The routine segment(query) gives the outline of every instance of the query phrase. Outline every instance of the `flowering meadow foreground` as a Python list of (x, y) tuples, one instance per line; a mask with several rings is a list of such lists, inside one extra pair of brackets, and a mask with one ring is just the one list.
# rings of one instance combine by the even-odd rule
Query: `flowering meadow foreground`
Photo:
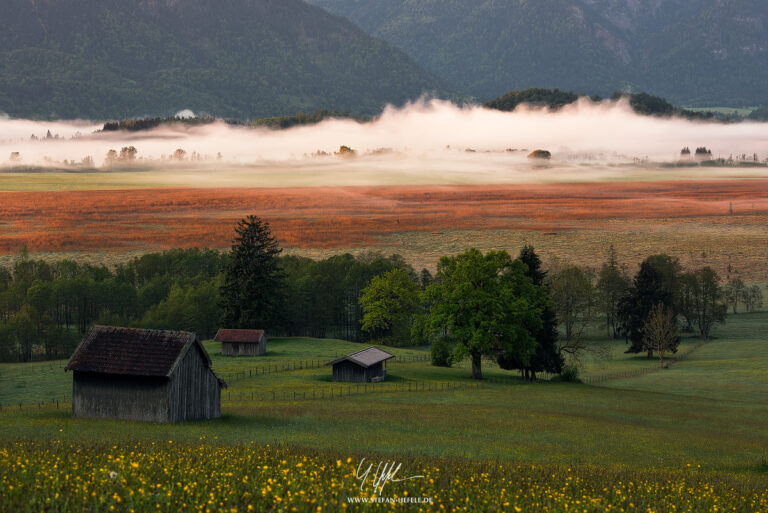
[[(365, 483), (360, 480), (359, 460), (329, 451), (254, 444), (222, 445), (168, 441), (114, 444), (53, 441), (41, 442), (3, 442), (0, 446), (0, 493), (3, 511), (29, 512), (50, 511), (124, 511), (128, 512), (223, 511), (305, 511), (385, 509), (416, 511), (444, 511), (641, 512), (768, 511), (768, 477), (709, 473), (688, 463), (678, 470), (661, 471), (633, 468), (570, 467), (557, 465), (522, 465), (416, 457), (397, 458), (409, 474), (397, 474), (397, 479), (417, 474), (424, 478), (385, 484), (378, 494), (373, 489), (372, 475)], [(378, 497), (378, 504), (362, 504)]]
[[(625, 512), (768, 512), (768, 383), (764, 333), (768, 312), (732, 315), (714, 339), (702, 345), (697, 338), (686, 337), (680, 346), (686, 357), (661, 370), (658, 361), (624, 353), (624, 344), (592, 334), (610, 349), (605, 357), (584, 360), (580, 382), (526, 382), (488, 362), (483, 362), (485, 380), (479, 384), (470, 379), (470, 362), (462, 361), (449, 368), (431, 366), (417, 348), (390, 348), (397, 356), (388, 367), (388, 382), (375, 390), (335, 384), (326, 366), (306, 366), (306, 357), (325, 362), (360, 345), (342, 340), (274, 337), (266, 356), (233, 358), (222, 355), (219, 343), (205, 342), (216, 371), (227, 380), (220, 419), (176, 424), (159, 424), (70, 417), (71, 374), (62, 371), (63, 361), (0, 364), (0, 512), (219, 512), (312, 511)], [(274, 371), (264, 373), (267, 362)]]

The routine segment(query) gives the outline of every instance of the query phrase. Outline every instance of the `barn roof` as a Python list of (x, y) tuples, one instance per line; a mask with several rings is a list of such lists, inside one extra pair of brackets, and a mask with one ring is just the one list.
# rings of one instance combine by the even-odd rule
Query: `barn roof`
[(366, 368), (394, 357), (395, 356), (387, 352), (372, 346), (330, 362), (328, 365), (332, 365), (347, 360)]
[(236, 329), (219, 329), (213, 341), (222, 342), (249, 343), (259, 343), (261, 339), (265, 336), (264, 330)]
[[(211, 359), (194, 333), (179, 331), (168, 331), (102, 326), (93, 326), (85, 336), (66, 365), (65, 370), (121, 375), (155, 377), (169, 377), (178, 363), (193, 346), (197, 346), (207, 368), (211, 368)], [(224, 382), (219, 380), (222, 386), (226, 386)]]

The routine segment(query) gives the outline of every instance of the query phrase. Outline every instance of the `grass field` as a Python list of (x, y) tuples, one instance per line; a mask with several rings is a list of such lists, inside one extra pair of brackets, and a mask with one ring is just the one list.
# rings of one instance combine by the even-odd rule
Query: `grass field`
[[(207, 343), (216, 371), (231, 378), (223, 399), (221, 420), (170, 425), (72, 419), (66, 405), (5, 406), (0, 414), (0, 491), (7, 500), (5, 511), (67, 510), (54, 494), (88, 510), (176, 511), (184, 504), (211, 510), (230, 510), (317, 511), (317, 506), (355, 510), (394, 506), (348, 505), (345, 497), (359, 495), (354, 471), (360, 459), (401, 461), (407, 475), (426, 475), (425, 479), (389, 484), (389, 494), (433, 497), (433, 505), (393, 505), (402, 509), (489, 511), (683, 511), (768, 511), (768, 387), (764, 333), (768, 313), (732, 315), (711, 341), (668, 369), (658, 369), (658, 361), (623, 353), (624, 343), (609, 341), (595, 332), (595, 344), (609, 344), (602, 356), (584, 360), (583, 378), (647, 368), (639, 377), (600, 380), (596, 385), (546, 382), (528, 383), (484, 361), (485, 382), (472, 383), (466, 363), (449, 369), (433, 367), (418, 358), (427, 354), (421, 349), (395, 349), (386, 384), (363, 388), (333, 384), (328, 367), (313, 367), (312, 361), (327, 361), (360, 345), (334, 340), (272, 339), (266, 357), (221, 357), (217, 344)], [(4, 404), (69, 392), (72, 380), (54, 362), (0, 366), (0, 394)], [(686, 338), (679, 355), (700, 341)], [(253, 372), (274, 365), (280, 372)]]

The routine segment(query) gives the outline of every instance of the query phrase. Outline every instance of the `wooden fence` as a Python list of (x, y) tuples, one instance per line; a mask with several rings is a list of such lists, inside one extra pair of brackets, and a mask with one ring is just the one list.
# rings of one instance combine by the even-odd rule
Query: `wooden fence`
[(321, 386), (308, 389), (296, 390), (246, 391), (228, 391), (222, 394), (224, 399), (228, 401), (260, 401), (311, 400), (327, 400), (369, 394), (392, 393), (425, 392), (452, 392), (480, 388), (484, 383), (476, 382), (445, 381), (446, 382), (359, 383), (341, 385)]
[(696, 345), (677, 355), (674, 360), (670, 360), (662, 367), (658, 365), (656, 366), (622, 371), (584, 378), (583, 383), (594, 384), (610, 380), (635, 377), (658, 371), (664, 368), (668, 368), (673, 365), (684, 361), (708, 341), (702, 341)]
[[(217, 372), (217, 375), (229, 383), (248, 378), (260, 375), (292, 372), (301, 370), (322, 368), (332, 360), (310, 359), (302, 359), (298, 360), (274, 364), (269, 363), (235, 372)], [(431, 358), (429, 354), (422, 355), (412, 354), (410, 355), (398, 356), (391, 361), (394, 363), (406, 363), (429, 362)], [(343, 356), (337, 354), (336, 358)]]

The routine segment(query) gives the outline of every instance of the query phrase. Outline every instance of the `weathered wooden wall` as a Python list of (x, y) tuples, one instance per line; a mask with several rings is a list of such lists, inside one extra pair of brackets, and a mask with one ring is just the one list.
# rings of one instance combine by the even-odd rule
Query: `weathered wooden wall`
[(74, 371), (73, 382), (72, 411), (73, 417), (88, 418), (113, 418), (137, 421), (162, 422), (169, 422), (169, 383), (167, 379), (99, 374)]
[(198, 347), (194, 345), (187, 353), (178, 364), (171, 377), (170, 384), (170, 404), (169, 421), (174, 422), (199, 419), (211, 419), (220, 417), (221, 413), (220, 405), (221, 393), (219, 383), (213, 373), (206, 365)]
[(384, 377), (385, 373), (382, 361), (367, 368), (360, 366), (348, 360), (344, 360), (333, 365), (333, 380), (345, 382), (370, 382), (375, 377)]
[(220, 402), (221, 394), (219, 382), (211, 370), (206, 366), (202, 355), (197, 345), (193, 345), (177, 366), (170, 379), (164, 378), (121, 376), (74, 371), (72, 409), (73, 417), (90, 418), (113, 418), (136, 421), (163, 422), (179, 422), (189, 420), (218, 418), (221, 414)]
[(222, 354), (232, 356), (242, 356), (246, 355), (251, 356), (258, 356), (266, 353), (266, 340), (262, 339), (259, 343), (225, 342), (222, 343)]

